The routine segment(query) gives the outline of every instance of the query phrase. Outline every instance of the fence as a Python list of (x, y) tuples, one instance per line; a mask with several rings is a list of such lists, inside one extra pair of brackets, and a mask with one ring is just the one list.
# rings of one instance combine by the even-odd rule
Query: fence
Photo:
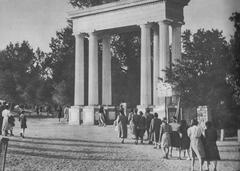
[(7, 152), (8, 144), (9, 139), (7, 138), (1, 138), (0, 147), (0, 163), (1, 171), (4, 171), (5, 167), (6, 156)]

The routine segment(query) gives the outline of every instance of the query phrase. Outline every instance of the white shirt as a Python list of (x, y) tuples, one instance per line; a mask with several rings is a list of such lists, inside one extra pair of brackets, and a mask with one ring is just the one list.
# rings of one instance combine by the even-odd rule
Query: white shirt
[(187, 132), (190, 139), (198, 138), (201, 137), (202, 133), (202, 129), (198, 126), (195, 125), (193, 126), (189, 128), (188, 128)]

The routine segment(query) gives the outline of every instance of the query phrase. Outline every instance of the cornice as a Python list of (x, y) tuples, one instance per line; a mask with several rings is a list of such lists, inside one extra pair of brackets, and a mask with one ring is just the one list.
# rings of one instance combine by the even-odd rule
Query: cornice
[[(122, 1), (120, 0), (120, 1), (109, 3), (92, 7), (87, 8), (83, 9), (80, 9), (68, 12), (68, 18), (70, 19), (74, 19), (80, 17), (82, 17), (90, 15), (95, 15), (101, 13), (127, 8), (143, 5), (159, 2), (164, 1), (165, 0), (128, 0)], [(173, 0), (169, 0), (171, 1)]]

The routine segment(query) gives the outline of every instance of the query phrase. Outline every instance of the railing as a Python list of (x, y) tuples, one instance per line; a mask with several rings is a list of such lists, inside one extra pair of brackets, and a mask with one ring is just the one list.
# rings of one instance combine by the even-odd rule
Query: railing
[(0, 167), (1, 171), (4, 171), (5, 167), (6, 157), (7, 152), (8, 144), (9, 139), (7, 138), (1, 138), (0, 147)]

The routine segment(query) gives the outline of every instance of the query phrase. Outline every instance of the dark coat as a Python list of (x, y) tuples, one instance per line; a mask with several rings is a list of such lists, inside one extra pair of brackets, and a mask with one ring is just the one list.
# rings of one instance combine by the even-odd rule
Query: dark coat
[(119, 138), (127, 138), (127, 117), (123, 115), (119, 115), (117, 120), (118, 124)]
[(153, 140), (154, 142), (158, 142), (159, 141), (160, 129), (161, 124), (161, 120), (157, 118), (153, 118), (151, 121), (149, 131), (151, 135), (152, 133)]
[(212, 128), (208, 129), (206, 129), (205, 132), (204, 144), (205, 148), (206, 156), (206, 160), (211, 161), (216, 160), (220, 160), (220, 157), (218, 149), (216, 144), (217, 138), (217, 133), (216, 129)]

